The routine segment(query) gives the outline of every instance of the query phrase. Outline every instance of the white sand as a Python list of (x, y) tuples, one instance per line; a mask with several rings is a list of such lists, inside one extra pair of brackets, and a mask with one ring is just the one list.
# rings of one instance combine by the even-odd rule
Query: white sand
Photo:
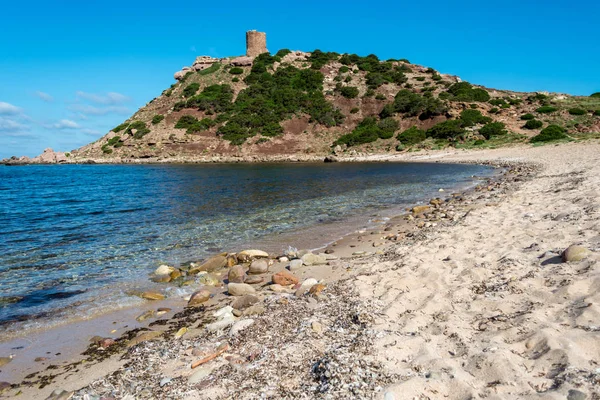
[[(388, 398), (405, 399), (535, 398), (556, 399), (579, 398), (577, 390), (587, 394), (587, 398), (598, 398), (600, 378), (600, 271), (598, 262), (600, 247), (600, 145), (595, 143), (553, 146), (513, 148), (475, 152), (455, 152), (444, 155), (439, 161), (507, 160), (540, 163), (543, 168), (539, 175), (497, 203), (475, 209), (456, 226), (443, 228), (415, 246), (398, 245), (395, 251), (400, 260), (373, 265), (370, 274), (357, 278), (361, 296), (379, 301), (384, 313), (377, 318), (377, 329), (386, 334), (376, 344), (378, 356), (389, 370), (403, 376), (401, 381), (387, 388)], [(595, 252), (589, 259), (578, 263), (561, 263), (558, 253), (571, 244), (581, 244)], [(407, 160), (424, 159), (422, 155), (411, 155)]]

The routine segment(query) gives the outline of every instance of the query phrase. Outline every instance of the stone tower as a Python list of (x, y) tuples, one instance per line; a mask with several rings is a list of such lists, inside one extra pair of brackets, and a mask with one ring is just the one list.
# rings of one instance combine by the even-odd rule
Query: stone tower
[(259, 55), (268, 51), (266, 47), (266, 32), (259, 32), (255, 30), (251, 30), (246, 32), (246, 55), (250, 57), (254, 57)]

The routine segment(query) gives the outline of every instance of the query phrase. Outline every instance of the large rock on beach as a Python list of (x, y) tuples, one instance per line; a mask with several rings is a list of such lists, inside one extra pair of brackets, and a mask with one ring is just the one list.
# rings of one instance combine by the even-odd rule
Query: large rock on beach
[(326, 258), (322, 256), (311, 253), (308, 253), (303, 255), (301, 259), (304, 265), (310, 266), (313, 265), (317, 265), (326, 264)]
[(290, 271), (294, 271), (303, 267), (303, 263), (301, 259), (295, 259), (290, 261)]
[(562, 254), (562, 260), (565, 262), (574, 262), (581, 261), (591, 255), (591, 251), (586, 248), (582, 246), (576, 245), (570, 245)]
[(268, 258), (268, 253), (264, 252), (264, 251), (252, 249), (253, 250), (245, 250), (239, 253), (237, 253), (237, 258), (239, 262), (248, 262), (254, 259), (261, 258)]
[(257, 275), (258, 274), (263, 274), (268, 272), (269, 264), (267, 259), (261, 258), (263, 259), (257, 259), (252, 261), (250, 265), (248, 273)]
[(131, 347), (145, 341), (153, 340), (155, 339), (163, 333), (159, 331), (147, 331), (145, 332), (139, 334), (139, 335), (132, 339), (127, 342), (127, 347)]
[(212, 272), (225, 268), (227, 265), (227, 254), (223, 253), (212, 257), (205, 261), (201, 265), (192, 267), (189, 271), (190, 274), (196, 274), (201, 271)]
[(231, 268), (228, 273), (228, 282), (231, 283), (244, 283), (244, 282), (246, 278), (245, 268), (244, 267), (240, 265), (236, 265)]
[(282, 286), (286, 286), (298, 284), (299, 280), (296, 276), (284, 270), (275, 274), (272, 276), (272, 280), (274, 284), (278, 284)]
[(210, 299), (210, 295), (211, 295), (210, 291), (206, 290), (201, 290), (194, 292), (191, 296), (189, 301), (188, 302), (188, 306), (192, 307), (200, 305), (204, 303)]
[(256, 293), (256, 291), (253, 287), (248, 284), (242, 283), (229, 283), (228, 286), (228, 291), (230, 295), (235, 296), (242, 296)]
[(427, 205), (419, 205), (421, 206), (416, 206), (411, 209), (412, 213), (415, 214), (420, 214), (430, 210), (431, 208), (431, 206)]

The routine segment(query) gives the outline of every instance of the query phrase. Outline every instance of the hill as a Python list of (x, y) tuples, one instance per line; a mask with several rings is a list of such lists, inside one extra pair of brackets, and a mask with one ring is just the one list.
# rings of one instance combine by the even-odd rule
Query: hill
[(568, 140), (600, 132), (600, 94), (584, 97), (545, 93), (524, 93), (491, 89), (470, 84), (455, 76), (441, 74), (434, 69), (412, 64), (406, 59), (381, 60), (375, 55), (361, 56), (316, 50), (310, 53), (283, 49), (272, 55), (266, 52), (254, 57), (245, 56), (221, 59), (201, 56), (190, 66), (175, 73), (176, 82), (122, 123), (98, 140), (72, 152), (67, 161), (125, 162), (137, 160), (204, 161), (223, 161), (322, 157), (329, 154), (353, 154), (357, 152), (394, 152), (422, 148), (496, 146), (514, 142), (560, 140)]

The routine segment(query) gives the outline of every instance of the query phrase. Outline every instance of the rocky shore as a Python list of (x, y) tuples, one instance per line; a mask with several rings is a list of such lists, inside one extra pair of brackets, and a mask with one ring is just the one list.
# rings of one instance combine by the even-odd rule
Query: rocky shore
[[(444, 193), (373, 230), (357, 232), (314, 253), (290, 248), (286, 254), (272, 255), (255, 249), (220, 255), (181, 267), (160, 266), (151, 278), (165, 285), (193, 285), (198, 291), (169, 309), (163, 305), (164, 292), (138, 292), (148, 303), (148, 309), (136, 318), (146, 325), (119, 335), (93, 337), (83, 357), (63, 365), (50, 365), (18, 382), (0, 383), (0, 397), (24, 396), (29, 399), (126, 399), (381, 398), (387, 400), (409, 398), (523, 398), (574, 399), (597, 398), (600, 379), (599, 313), (597, 288), (600, 241), (599, 143), (530, 148), (403, 155), (405, 161), (479, 162), (503, 167), (504, 173), (465, 193)], [(9, 366), (12, 360), (6, 355), (0, 362)]]

